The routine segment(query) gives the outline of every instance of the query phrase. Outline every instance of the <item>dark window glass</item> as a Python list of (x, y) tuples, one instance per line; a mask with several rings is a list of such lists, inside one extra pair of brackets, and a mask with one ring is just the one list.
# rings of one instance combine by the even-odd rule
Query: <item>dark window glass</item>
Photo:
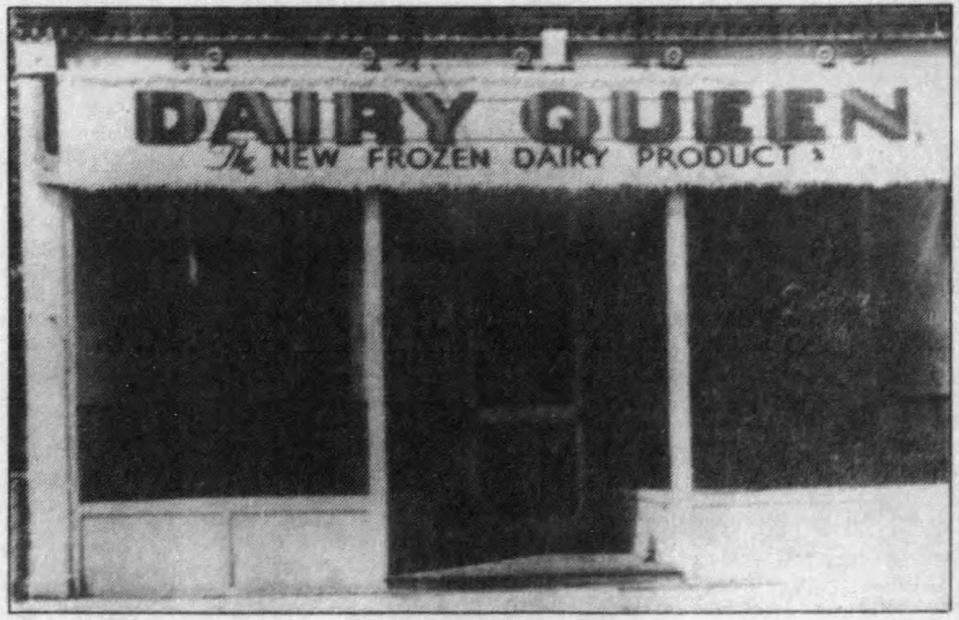
[(81, 497), (85, 501), (213, 496), (345, 494), (366, 493), (366, 426), (351, 335), (361, 252), (358, 212), (350, 195), (316, 192), (252, 194), (219, 192), (173, 193), (116, 192), (81, 196), (76, 207), (78, 348)]
[(886, 189), (820, 188), (789, 196), (774, 190), (697, 191), (690, 194), (690, 304), (696, 484), (706, 487), (767, 487), (947, 481), (949, 469), (949, 311), (948, 188), (941, 186), (902, 186)]

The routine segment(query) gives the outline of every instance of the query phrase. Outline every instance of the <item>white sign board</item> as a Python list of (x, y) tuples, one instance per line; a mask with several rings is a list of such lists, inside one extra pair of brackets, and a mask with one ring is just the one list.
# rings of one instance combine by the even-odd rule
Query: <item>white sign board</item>
[(580, 63), (570, 71), (519, 71), (502, 61), (425, 62), (417, 73), (385, 64), (382, 72), (365, 72), (353, 61), (274, 63), (269, 71), (248, 66), (222, 72), (184, 72), (173, 69), (152, 75), (95, 74), (73, 69), (59, 73), (59, 167), (50, 182), (85, 188), (132, 186), (263, 188), (315, 186), (353, 188), (373, 185), (398, 188), (437, 186), (644, 187), (833, 184), (877, 185), (949, 180), (949, 60), (945, 56), (879, 57), (861, 64), (843, 63), (828, 69), (810, 59), (701, 61), (679, 70), (634, 67), (610, 62)]

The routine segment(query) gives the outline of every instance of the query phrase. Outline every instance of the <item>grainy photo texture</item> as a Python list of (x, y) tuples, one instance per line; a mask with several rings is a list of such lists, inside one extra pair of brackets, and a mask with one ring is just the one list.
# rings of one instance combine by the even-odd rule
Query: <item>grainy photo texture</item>
[(951, 608), (951, 4), (854, 6), (620, 7), (21, 7), (9, 9), (9, 606), (13, 612), (529, 612), (944, 611)]

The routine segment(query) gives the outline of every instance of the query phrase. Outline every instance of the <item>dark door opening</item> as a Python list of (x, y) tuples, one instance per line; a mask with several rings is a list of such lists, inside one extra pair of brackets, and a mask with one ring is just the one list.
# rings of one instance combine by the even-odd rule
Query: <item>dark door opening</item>
[(390, 514), (390, 572), (394, 575), (535, 555), (628, 552), (628, 515), (621, 501), (623, 488), (660, 485), (665, 475), (665, 341), (663, 311), (662, 197), (638, 192), (586, 192), (578, 194), (524, 190), (470, 194), (463, 192), (408, 193), (388, 197), (384, 211)]

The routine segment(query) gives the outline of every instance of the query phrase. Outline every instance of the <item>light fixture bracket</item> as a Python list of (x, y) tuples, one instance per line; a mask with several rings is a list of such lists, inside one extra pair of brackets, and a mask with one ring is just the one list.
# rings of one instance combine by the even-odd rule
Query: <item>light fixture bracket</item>
[(373, 72), (381, 70), (381, 65), (378, 53), (372, 46), (366, 46), (361, 49), (359, 56), (362, 64), (363, 70)]
[(685, 68), (685, 51), (679, 46), (670, 46), (663, 49), (660, 58), (660, 66), (667, 69), (677, 70)]

